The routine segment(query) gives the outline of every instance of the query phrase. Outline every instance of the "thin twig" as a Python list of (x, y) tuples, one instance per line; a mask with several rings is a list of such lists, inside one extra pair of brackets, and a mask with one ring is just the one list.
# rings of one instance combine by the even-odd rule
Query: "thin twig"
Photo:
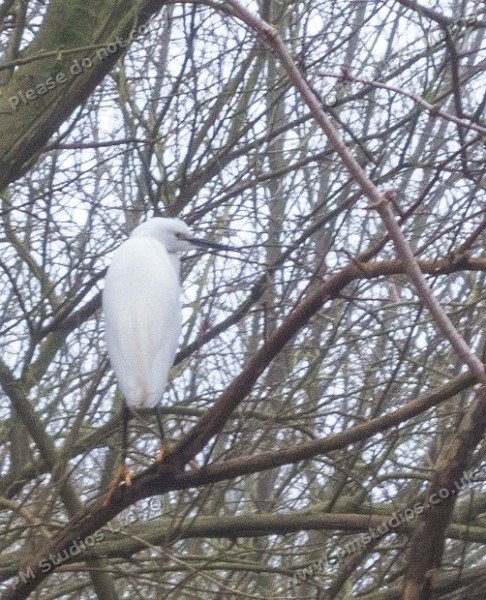
[[(432, 104), (420, 96), (402, 89), (398, 87), (372, 80), (363, 79), (346, 72), (346, 81), (349, 82), (359, 83), (370, 86), (375, 88), (382, 89), (395, 93), (412, 100), (417, 104), (421, 106), (428, 111), (431, 116), (440, 117), (462, 127), (475, 131), (486, 137), (486, 128), (474, 123), (451, 114), (441, 108), (440, 104), (436, 103)], [(344, 75), (326, 72), (318, 72), (317, 74), (322, 77), (327, 77), (342, 80)]]

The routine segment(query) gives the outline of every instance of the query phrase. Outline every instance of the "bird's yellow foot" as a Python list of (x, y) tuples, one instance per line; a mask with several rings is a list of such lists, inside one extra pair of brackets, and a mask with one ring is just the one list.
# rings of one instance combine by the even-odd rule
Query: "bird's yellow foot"
[[(160, 448), (156, 456), (156, 462), (160, 464), (164, 463), (169, 456), (174, 453), (174, 448), (167, 444), (163, 444)], [(175, 473), (179, 471), (179, 473), (184, 471), (184, 467), (176, 462), (172, 465), (168, 460), (166, 464), (170, 470)], [(195, 473), (200, 470), (197, 464), (193, 459), (188, 464), (190, 473)]]
[(167, 444), (162, 444), (156, 456), (156, 462), (158, 463), (162, 463), (168, 455), (172, 453), (173, 451), (172, 447)]
[(110, 505), (114, 495), (119, 486), (121, 482), (124, 482), (126, 487), (131, 486), (132, 482), (131, 474), (125, 465), (121, 465), (119, 470), (111, 485), (108, 493), (103, 503), (105, 507)]
[(194, 474), (201, 470), (195, 461), (195, 460), (190, 460), (188, 464), (189, 466), (189, 472), (190, 474)]

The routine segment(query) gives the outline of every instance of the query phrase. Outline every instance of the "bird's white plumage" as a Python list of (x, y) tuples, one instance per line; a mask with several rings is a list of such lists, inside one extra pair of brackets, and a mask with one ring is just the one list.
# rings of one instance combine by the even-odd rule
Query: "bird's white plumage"
[(103, 295), (103, 307), (105, 319), (105, 334), (109, 356), (127, 405), (134, 409), (157, 406), (166, 387), (169, 370), (173, 362), (181, 330), (181, 314), (178, 251), (187, 249), (191, 244), (185, 239), (191, 235), (188, 226), (177, 219), (155, 218), (135, 228), (130, 237), (116, 252), (107, 273)]

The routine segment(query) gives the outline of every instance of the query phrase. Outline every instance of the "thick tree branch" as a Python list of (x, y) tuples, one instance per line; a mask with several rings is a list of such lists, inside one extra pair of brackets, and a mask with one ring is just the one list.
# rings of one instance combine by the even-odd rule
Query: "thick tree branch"
[(434, 476), (428, 491), (429, 497), (433, 494), (439, 495), (444, 489), (449, 492), (442, 502), (431, 506), (423, 515), (415, 529), (411, 544), (410, 557), (404, 589), (403, 600), (427, 600), (430, 596), (434, 576), (441, 563), (447, 527), (451, 518), (457, 497), (457, 490), (454, 485), (460, 478), (469, 465), (474, 450), (483, 437), (486, 430), (486, 386), (481, 386), (477, 391), (476, 398), (465, 414), (457, 430), (439, 458)]
[(119, 2), (113, 0), (101, 3), (93, 0), (67, 3), (62, 0), (52, 0), (49, 4), (40, 30), (17, 64), (6, 84), (0, 90), (0, 113), (2, 117), (2, 135), (0, 139), (0, 190), (20, 176), (36, 157), (51, 136), (76, 108), (85, 101), (137, 36), (143, 33), (143, 27), (151, 15), (159, 11), (164, 4), (164, 0), (146, 0), (134, 3), (126, 0)]
[[(175, 447), (175, 454), (182, 464), (186, 464), (200, 452), (211, 438), (221, 431), (229, 416), (248, 394), (259, 377), (278, 353), (328, 300), (335, 297), (354, 280), (375, 278), (378, 271), (382, 275), (389, 275), (399, 272), (403, 272), (404, 266), (401, 261), (384, 261), (375, 263), (351, 264), (332, 276), (313, 293), (296, 307), (267, 341), (252, 357), (242, 372), (228, 387), (208, 412), (182, 439)], [(442, 261), (418, 261), (419, 266), (426, 272), (438, 274), (451, 268), (453, 264), (467, 264), (472, 260), (465, 255)], [(479, 374), (476, 369), (474, 372), (476, 380), (480, 381)], [(480, 263), (486, 263), (479, 258)]]

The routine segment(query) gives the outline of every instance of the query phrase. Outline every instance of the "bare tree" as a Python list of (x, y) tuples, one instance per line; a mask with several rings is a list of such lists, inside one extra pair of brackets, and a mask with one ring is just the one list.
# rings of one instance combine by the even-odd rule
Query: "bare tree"
[[(333, 1), (225, 3), (4, 1), (0, 8), (4, 44), (0, 74), (0, 173), (2, 210), (0, 403), (1, 413), (0, 572), (4, 598), (103, 598), (335, 598), (390, 599), (465, 598), (484, 588), (484, 439), (486, 416), (484, 353), (485, 202), (484, 43), (486, 7), (476, 2), (420, 3), (410, 0), (377, 3)], [(182, 217), (200, 234), (238, 246), (239, 253), (190, 255), (183, 263), (184, 331), (163, 404), (174, 453), (161, 465), (154, 462), (157, 445), (156, 421), (131, 422), (129, 464), (134, 474), (132, 486), (120, 485), (108, 507), (103, 502), (119, 456), (121, 396), (107, 360), (99, 311), (104, 274), (111, 254), (137, 223), (156, 214)]]

